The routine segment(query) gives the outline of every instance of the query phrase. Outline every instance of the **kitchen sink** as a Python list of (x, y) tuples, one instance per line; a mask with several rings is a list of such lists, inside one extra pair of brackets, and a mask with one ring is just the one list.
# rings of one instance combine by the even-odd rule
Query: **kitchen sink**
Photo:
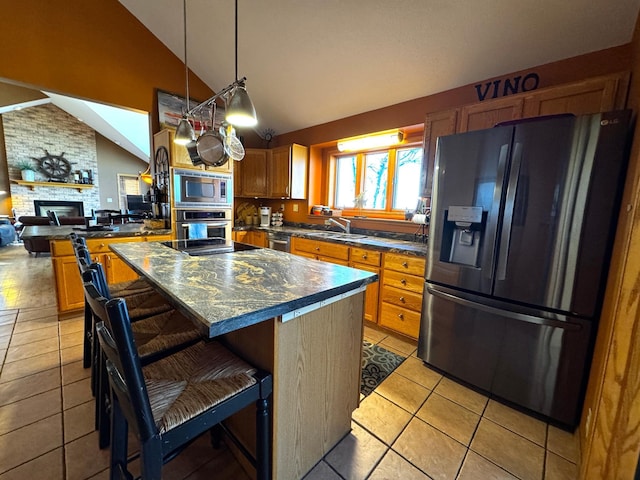
[(335, 232), (314, 232), (312, 233), (308, 233), (307, 236), (317, 238), (325, 238), (332, 239), (349, 240), (366, 238), (366, 235), (355, 234), (351, 234)]

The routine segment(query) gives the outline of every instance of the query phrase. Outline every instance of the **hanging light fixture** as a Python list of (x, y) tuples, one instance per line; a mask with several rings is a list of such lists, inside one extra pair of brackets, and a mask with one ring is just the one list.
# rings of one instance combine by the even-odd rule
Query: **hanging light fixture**
[(138, 179), (142, 181), (147, 184), (151, 185), (153, 183), (153, 179), (151, 174), (150, 171), (150, 163), (147, 168), (144, 172), (139, 172)]
[(187, 0), (183, 0), (183, 12), (184, 34), (184, 54), (185, 74), (186, 96), (185, 101), (186, 105), (184, 109), (183, 116), (178, 125), (174, 139), (174, 143), (181, 145), (185, 145), (195, 140), (195, 132), (188, 118), (189, 114), (189, 73), (187, 59), (187, 9), (186, 4)]
[(257, 125), (257, 117), (255, 109), (251, 100), (247, 92), (245, 83), (246, 77), (238, 79), (238, 0), (235, 1), (235, 81), (207, 100), (203, 102), (186, 113), (189, 117), (199, 110), (205, 107), (209, 107), (214, 103), (216, 99), (221, 98), (225, 99), (225, 121), (231, 125), (241, 127), (249, 127)]
[(337, 147), (339, 151), (357, 151), (396, 145), (402, 143), (404, 136), (403, 132), (398, 130), (391, 130), (373, 134), (354, 137), (338, 140)]

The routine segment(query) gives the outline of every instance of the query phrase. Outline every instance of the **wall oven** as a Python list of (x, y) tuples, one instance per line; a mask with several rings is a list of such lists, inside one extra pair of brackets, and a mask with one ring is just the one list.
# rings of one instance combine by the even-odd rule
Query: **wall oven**
[(174, 231), (178, 240), (189, 240), (213, 238), (221, 238), (227, 240), (231, 240), (232, 236), (232, 209), (213, 209), (211, 210), (174, 210)]
[(215, 173), (203, 171), (173, 169), (173, 182), (174, 204), (174, 208), (192, 208), (196, 207), (211, 208), (232, 208), (233, 198), (232, 174)]

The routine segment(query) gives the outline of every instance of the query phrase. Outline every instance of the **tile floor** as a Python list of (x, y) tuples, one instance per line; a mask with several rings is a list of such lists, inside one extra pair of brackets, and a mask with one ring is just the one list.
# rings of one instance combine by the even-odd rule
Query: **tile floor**
[[(327, 479), (430, 479), (484, 480), (495, 479), (568, 480), (577, 478), (579, 451), (577, 437), (505, 406), (454, 382), (425, 367), (415, 355), (415, 343), (393, 337), (372, 328), (365, 328), (366, 339), (408, 357), (354, 412), (352, 430), (307, 476), (306, 480)], [(89, 387), (89, 371), (81, 367), (82, 318), (78, 317), (57, 321), (50, 257), (30, 257), (21, 246), (0, 247), (0, 475), (0, 479), (108, 479), (108, 452), (97, 449), (97, 436), (93, 429), (93, 401)], [(225, 448), (212, 450), (205, 435), (165, 468), (164, 478), (193, 480), (209, 478), (240, 479), (247, 478)]]

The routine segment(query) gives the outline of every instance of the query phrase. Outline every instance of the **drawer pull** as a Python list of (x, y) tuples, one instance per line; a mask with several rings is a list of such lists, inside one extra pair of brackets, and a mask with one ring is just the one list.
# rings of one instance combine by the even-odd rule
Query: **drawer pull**
[(408, 264), (406, 261), (402, 263), (402, 266), (406, 268), (408, 268)]
[(316, 251), (319, 251), (320, 249), (319, 245), (318, 247), (317, 245), (315, 248)]
[(398, 313), (398, 318), (402, 320), (404, 320), (404, 316), (401, 312), (399, 315)]
[(407, 283), (406, 279), (404, 278), (403, 277), (400, 281), (401, 284), (406, 285)]
[(368, 258), (367, 254), (363, 254), (362, 257), (363, 259), (367, 259)]
[(400, 302), (405, 303), (406, 303), (405, 300), (405, 298), (403, 297), (401, 297), (399, 298)]

